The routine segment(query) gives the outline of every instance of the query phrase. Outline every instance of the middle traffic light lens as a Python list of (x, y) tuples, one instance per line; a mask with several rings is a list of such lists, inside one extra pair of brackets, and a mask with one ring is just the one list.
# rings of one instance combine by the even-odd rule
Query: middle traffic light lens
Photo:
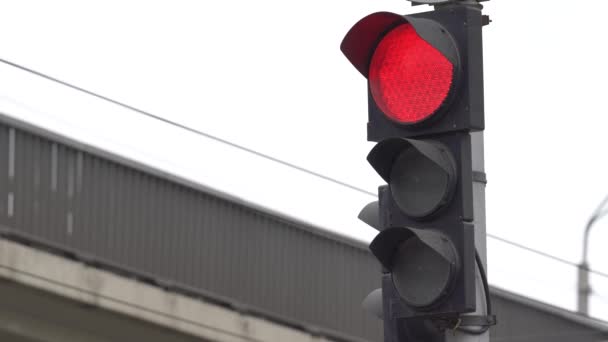
[(430, 117), (437, 111), (447, 98), (454, 79), (454, 66), (442, 53), (419, 36), (411, 24), (407, 23), (397, 27), (384, 36), (374, 52), (369, 69), (369, 78), (370, 90), (375, 102), (388, 118), (402, 124), (412, 124), (420, 122)]
[(419, 143), (417, 147), (411, 145), (403, 150), (396, 159), (392, 167), (390, 177), (390, 189), (395, 202), (404, 213), (413, 218), (423, 218), (437, 211), (448, 201), (455, 184), (455, 164), (446, 151), (439, 147), (429, 143)]

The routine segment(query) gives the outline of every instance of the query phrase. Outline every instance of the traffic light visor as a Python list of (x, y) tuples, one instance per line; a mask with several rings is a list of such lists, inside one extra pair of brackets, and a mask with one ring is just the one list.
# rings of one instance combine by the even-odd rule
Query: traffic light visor
[(408, 216), (417, 219), (423, 219), (433, 214), (447, 204), (452, 196), (456, 183), (456, 165), (453, 157), (445, 146), (437, 142), (398, 138), (391, 138), (378, 143), (369, 153), (368, 160), (381, 177), (388, 183), (394, 200), (400, 209)]
[(453, 284), (453, 280), (460, 266), (455, 246), (447, 237), (435, 230), (425, 230), (409, 228), (393, 227), (382, 232), (371, 242), (370, 247), (372, 252), (391, 273), (394, 285), (402, 300), (415, 307), (428, 307), (433, 305), (448, 293)]
[(368, 79), (371, 96), (378, 107), (388, 119), (402, 125), (411, 125), (423, 122), (441, 112), (450, 102), (459, 79), (460, 71), (460, 59), (458, 49), (452, 36), (444, 27), (434, 20), (412, 16), (402, 16), (387, 12), (379, 12), (370, 15), (357, 22), (346, 35), (341, 45), (341, 50), (353, 65)]

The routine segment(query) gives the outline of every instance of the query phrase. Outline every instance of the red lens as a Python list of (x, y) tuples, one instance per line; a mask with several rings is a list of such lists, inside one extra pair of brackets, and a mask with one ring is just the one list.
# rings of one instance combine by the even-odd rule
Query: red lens
[(372, 95), (379, 108), (391, 119), (404, 124), (413, 124), (424, 120), (433, 115), (443, 103), (447, 97), (453, 82), (454, 72), (454, 66), (443, 54), (420, 37), (413, 28), (411, 24), (402, 24), (389, 32), (381, 41), (375, 51), (371, 61), (368, 78)]

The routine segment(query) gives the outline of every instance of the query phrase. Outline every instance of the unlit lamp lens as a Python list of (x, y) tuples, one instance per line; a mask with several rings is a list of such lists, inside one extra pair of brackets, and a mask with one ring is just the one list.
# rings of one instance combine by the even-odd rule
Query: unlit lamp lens
[(390, 177), (390, 186), (392, 195), (396, 203), (403, 212), (412, 218), (423, 218), (437, 211), (450, 199), (455, 183), (455, 170), (454, 163), (447, 153), (434, 145), (427, 143), (417, 148), (411, 145), (399, 154), (392, 167)]
[(456, 270), (457, 264), (454, 249), (447, 239), (442, 239), (439, 233), (428, 241), (432, 246), (415, 237), (406, 240), (400, 246), (394, 257), (392, 272), (393, 282), (401, 298), (410, 305), (417, 307), (427, 307), (432, 305), (448, 294), (449, 289)]

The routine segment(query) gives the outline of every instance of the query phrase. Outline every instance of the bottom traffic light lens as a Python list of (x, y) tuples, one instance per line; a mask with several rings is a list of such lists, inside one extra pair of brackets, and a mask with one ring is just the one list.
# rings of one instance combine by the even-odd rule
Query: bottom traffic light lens
[(423, 241), (419, 238), (414, 236), (402, 243), (394, 255), (392, 271), (393, 282), (401, 298), (408, 304), (415, 307), (426, 307), (431, 306), (447, 294), (453, 279), (457, 265), (456, 258), (453, 245), (446, 239), (437, 235), (428, 237)]
[(454, 175), (455, 169), (452, 159), (439, 147), (429, 143), (418, 143), (418, 146), (411, 145), (400, 153), (392, 167), (390, 175), (390, 188), (396, 203), (402, 211), (411, 217), (422, 218), (433, 213), (443, 206), (448, 200), (454, 187)]

